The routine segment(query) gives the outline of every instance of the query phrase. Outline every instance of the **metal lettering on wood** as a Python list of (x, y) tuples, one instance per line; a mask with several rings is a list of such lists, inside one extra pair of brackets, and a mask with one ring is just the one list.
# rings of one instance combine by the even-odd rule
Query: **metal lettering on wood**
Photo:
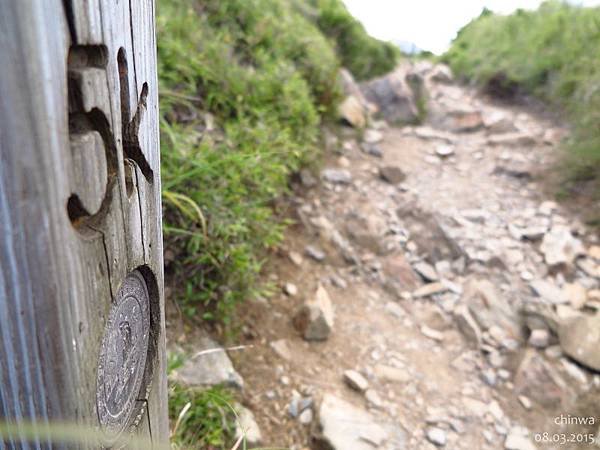
[[(0, 0), (0, 196), (0, 419), (10, 423), (33, 422), (39, 423), (70, 422), (95, 427), (107, 435), (102, 443), (92, 438), (80, 448), (122, 447), (130, 433), (148, 436), (155, 442), (166, 442), (168, 435), (164, 338), (164, 316), (157, 80), (153, 0)], [(19, 432), (0, 440), (0, 448), (64, 448), (41, 436), (31, 440)]]

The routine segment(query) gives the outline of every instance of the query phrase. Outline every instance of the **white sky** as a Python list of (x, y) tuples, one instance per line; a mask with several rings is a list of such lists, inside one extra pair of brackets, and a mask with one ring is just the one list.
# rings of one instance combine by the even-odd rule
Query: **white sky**
[[(343, 0), (351, 13), (362, 22), (370, 34), (380, 39), (387, 40), (401, 40), (415, 43), (419, 48), (437, 53), (441, 53), (445, 51), (458, 30), (472, 19), (480, 14), (484, 7), (500, 13), (509, 13), (518, 8), (534, 9), (540, 4), (542, 0)], [(600, 0), (575, 0), (570, 2), (589, 6), (600, 5)]]

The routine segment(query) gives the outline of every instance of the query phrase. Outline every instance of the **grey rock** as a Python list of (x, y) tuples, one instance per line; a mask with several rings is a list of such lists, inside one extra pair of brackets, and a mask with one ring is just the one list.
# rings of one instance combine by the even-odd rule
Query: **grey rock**
[(513, 309), (509, 303), (499, 293), (491, 282), (487, 280), (470, 280), (467, 284), (464, 295), (465, 302), (474, 318), (480, 327), (484, 330), (488, 330), (493, 326), (497, 326), (504, 330), (510, 338), (517, 340), (521, 338), (521, 322), (519, 316)]
[(350, 184), (352, 181), (352, 176), (349, 171), (345, 169), (327, 168), (322, 171), (321, 175), (324, 180), (334, 184)]
[(362, 90), (367, 100), (375, 104), (379, 108), (379, 112), (385, 120), (391, 123), (407, 123), (416, 121), (419, 114), (416, 106), (414, 94), (407, 80), (407, 71), (406, 67), (400, 67), (392, 73), (365, 83), (361, 85)]
[(313, 187), (317, 185), (317, 180), (313, 174), (312, 173), (312, 172), (307, 169), (302, 169), (299, 173), (300, 182), (301, 182), (303, 186), (309, 188)]
[(458, 305), (454, 311), (454, 319), (457, 326), (469, 343), (477, 345), (475, 346), (480, 348), (482, 340), (482, 333), (480, 328), (476, 321), (471, 314), (468, 307), (465, 305)]
[(529, 345), (533, 347), (542, 349), (547, 347), (550, 343), (550, 332), (546, 328), (542, 329), (534, 329), (532, 330), (528, 340)]
[(298, 293), (298, 289), (296, 285), (288, 282), (289, 283), (285, 283), (283, 290), (284, 290), (284, 293), (290, 296), (296, 296)]
[(174, 377), (177, 381), (187, 386), (198, 387), (208, 387), (218, 385), (224, 385), (240, 389), (243, 389), (243, 379), (235, 370), (225, 350), (210, 338), (206, 337), (201, 339), (195, 356), (188, 359), (181, 368), (176, 370)]
[(492, 386), (496, 386), (498, 379), (496, 372), (492, 369), (486, 369), (482, 371), (480, 375), (482, 380), (488, 385), (494, 387)]
[(376, 408), (381, 409), (383, 406), (383, 401), (377, 392), (373, 389), (368, 389), (365, 393), (365, 397), (368, 403), (372, 406)]
[(338, 116), (345, 122), (355, 128), (364, 128), (367, 122), (367, 116), (365, 107), (357, 97), (353, 95), (348, 95), (338, 107)]
[(381, 158), (383, 157), (383, 151), (379, 145), (375, 143), (366, 143), (366, 142), (361, 145), (361, 150), (362, 148), (363, 152), (369, 155)]
[(397, 166), (384, 166), (379, 169), (379, 174), (380, 178), (387, 182), (391, 184), (398, 184), (403, 182), (406, 178), (406, 174)]
[(364, 392), (368, 389), (369, 385), (368, 381), (358, 372), (354, 370), (346, 370), (344, 373), (344, 380), (349, 387), (360, 392)]
[(324, 261), (326, 256), (325, 252), (320, 248), (315, 246), (309, 245), (305, 248), (305, 252), (308, 256), (317, 261), (320, 262)]
[(429, 78), (433, 81), (445, 84), (449, 84), (453, 82), (453, 75), (451, 69), (447, 65), (443, 64), (436, 64), (430, 73)]
[(443, 429), (435, 427), (429, 427), (426, 432), (426, 437), (428, 441), (439, 447), (445, 446), (447, 442), (447, 438), (446, 433)]
[(520, 132), (516, 132), (512, 133), (506, 133), (491, 135), (488, 139), (488, 143), (492, 145), (502, 146), (509, 147), (529, 147), (535, 145), (537, 142), (535, 137), (529, 134)]
[(364, 142), (368, 144), (375, 144), (381, 142), (383, 139), (383, 134), (381, 131), (373, 129), (367, 129), (364, 134), (363, 139)]
[(554, 226), (549, 232), (545, 234), (540, 247), (540, 250), (544, 256), (546, 262), (549, 266), (553, 266), (561, 264), (572, 264), (576, 257), (585, 253), (583, 245), (579, 239), (574, 238), (567, 226)]
[(581, 314), (568, 320), (560, 321), (558, 333), (560, 345), (564, 353), (581, 364), (595, 370), (600, 370), (600, 314), (597, 313), (593, 315)]
[(329, 336), (332, 330), (334, 322), (334, 312), (330, 297), (324, 287), (319, 285), (315, 294), (314, 298), (306, 302), (300, 309), (295, 316), (293, 321), (295, 326), (305, 339), (311, 341), (319, 341), (326, 340)]
[(300, 414), (298, 419), (300, 423), (304, 425), (308, 425), (312, 423), (313, 419), (313, 413), (312, 409), (306, 409)]
[(498, 134), (501, 133), (506, 133), (513, 132), (517, 131), (513, 121), (508, 115), (503, 112), (496, 111), (484, 117), (484, 125), (489, 132)]
[(238, 414), (236, 424), (235, 438), (238, 439), (243, 436), (246, 442), (246, 444), (252, 447), (260, 445), (262, 442), (262, 434), (252, 412), (248, 409), (242, 406), (239, 406), (235, 408)]
[(373, 444), (377, 447), (387, 440), (388, 434), (386, 430), (379, 425), (369, 413), (356, 407), (349, 403), (330, 394), (325, 394), (319, 409), (320, 434), (315, 436), (316, 440), (334, 450), (373, 450)]
[(568, 301), (562, 290), (549, 281), (541, 279), (536, 279), (538, 280), (533, 280), (530, 284), (531, 289), (540, 297), (550, 303), (554, 304), (558, 304), (567, 303)]
[(515, 394), (519, 395), (523, 395), (534, 400), (544, 407), (560, 406), (564, 399), (573, 398), (573, 394), (569, 389), (567, 385), (560, 375), (553, 366), (547, 363), (542, 356), (532, 349), (528, 349), (525, 353), (514, 377)]
[(416, 243), (420, 253), (424, 254), (426, 260), (433, 264), (441, 260), (453, 261), (464, 256), (464, 252), (454, 239), (452, 239), (439, 221), (437, 216), (420, 208), (415, 202), (408, 202), (397, 210), (397, 215), (401, 222), (409, 233), (412, 241)]
[(412, 265), (414, 269), (424, 280), (428, 282), (432, 282), (439, 281), (439, 278), (437, 273), (433, 266), (425, 262), (419, 262)]
[(282, 358), (287, 361), (292, 361), (292, 354), (286, 339), (280, 339), (270, 343), (271, 348)]
[(427, 297), (434, 295), (443, 293), (448, 291), (448, 287), (444, 283), (438, 282), (434, 282), (425, 285), (415, 290), (412, 294), (414, 298), (418, 298)]
[(505, 441), (504, 446), (505, 450), (536, 450), (536, 447), (532, 443), (530, 439), (519, 432), (511, 429), (508, 434)]

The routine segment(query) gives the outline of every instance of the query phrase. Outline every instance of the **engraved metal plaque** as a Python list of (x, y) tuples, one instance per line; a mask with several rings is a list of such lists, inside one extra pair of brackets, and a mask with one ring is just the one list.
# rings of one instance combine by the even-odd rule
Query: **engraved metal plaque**
[(145, 280), (137, 269), (126, 277), (116, 296), (110, 311), (101, 345), (97, 371), (97, 382), (96, 399), (99, 421), (109, 440), (116, 440), (123, 430), (133, 425), (135, 417), (139, 418), (144, 403), (137, 400), (143, 382), (149, 342), (150, 320), (150, 307), (148, 291)]

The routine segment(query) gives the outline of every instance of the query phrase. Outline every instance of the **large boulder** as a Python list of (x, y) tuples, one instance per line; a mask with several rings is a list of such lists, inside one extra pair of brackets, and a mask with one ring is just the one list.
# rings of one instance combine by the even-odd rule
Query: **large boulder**
[(411, 88), (411, 84), (415, 84), (412, 75), (409, 71), (407, 66), (401, 66), (393, 72), (389, 74), (364, 83), (361, 86), (364, 95), (368, 101), (374, 103), (378, 108), (380, 113), (385, 119), (391, 123), (409, 123), (416, 122), (419, 117), (419, 113), (416, 103), (415, 94)]
[(365, 108), (361, 103), (359, 99), (352, 95), (348, 95), (338, 108), (338, 114), (341, 119), (353, 127), (362, 129), (366, 126), (367, 120), (367, 114)]
[(564, 353), (579, 363), (600, 372), (600, 314), (591, 315), (581, 314), (574, 317), (560, 322), (558, 332), (560, 345)]
[(376, 111), (376, 106), (371, 103), (366, 99), (361, 90), (359, 84), (355, 80), (353, 76), (349, 70), (342, 68), (339, 73), (339, 81), (341, 89), (345, 96), (351, 96), (357, 99), (367, 113)]

